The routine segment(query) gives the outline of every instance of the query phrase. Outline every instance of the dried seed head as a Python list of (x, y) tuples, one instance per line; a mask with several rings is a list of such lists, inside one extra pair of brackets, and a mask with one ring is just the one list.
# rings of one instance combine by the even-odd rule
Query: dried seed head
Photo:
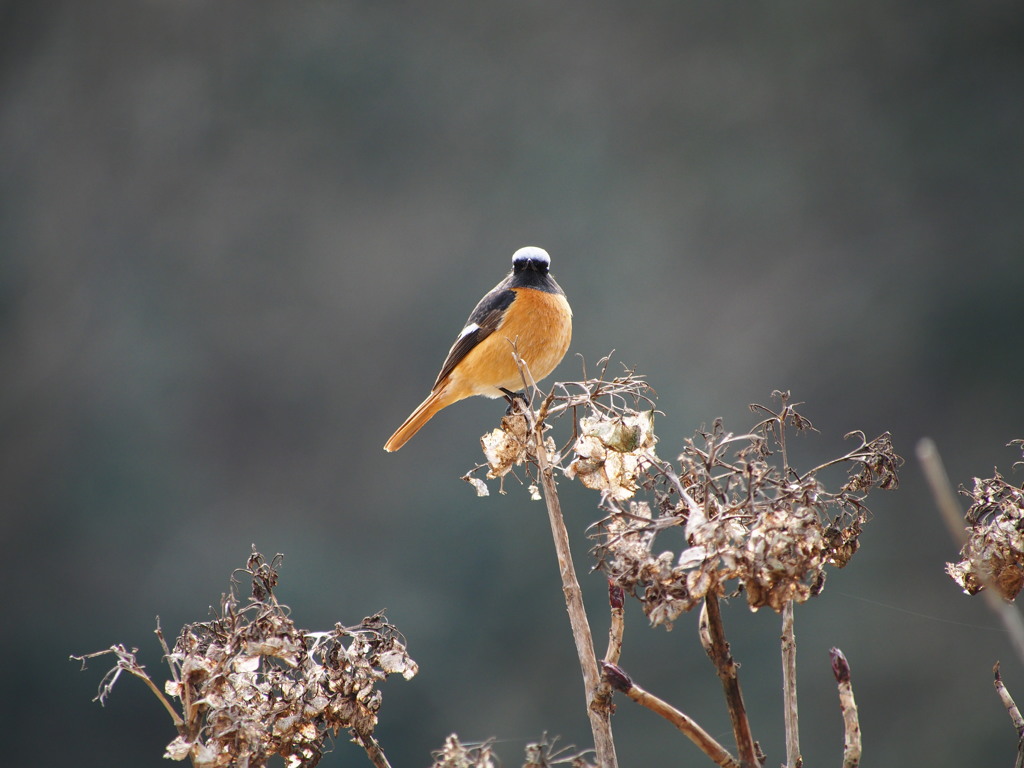
[(599, 377), (564, 383), (556, 383), (547, 395), (531, 389), (531, 401), (541, 403), (536, 411), (523, 410), (528, 405), (517, 400), (514, 412), (502, 419), (501, 426), (480, 439), (487, 463), (474, 468), (462, 478), (473, 485), (481, 497), (489, 492), (483, 482), (473, 476), (487, 466), (487, 478), (503, 478), (520, 465), (525, 465), (527, 478), (521, 481), (528, 489), (532, 500), (541, 499), (534, 429), (549, 430), (549, 422), (567, 414), (577, 415), (580, 408), (590, 415), (584, 418), (584, 430), (595, 444), (584, 447), (580, 462), (570, 469), (562, 465), (562, 452), (547, 434), (543, 444), (548, 464), (567, 473), (569, 477), (580, 476), (582, 481), (591, 487), (610, 490), (626, 498), (635, 488), (636, 467), (631, 465), (633, 455), (653, 447), (652, 412), (642, 414), (626, 405), (653, 407), (653, 400), (647, 393), (652, 391), (645, 381), (629, 369), (620, 377), (606, 378), (609, 357), (598, 362)]
[(576, 477), (588, 488), (607, 492), (616, 499), (623, 500), (631, 498), (639, 488), (639, 476), (648, 462), (647, 455), (652, 454), (656, 439), (653, 430), (653, 411), (627, 413), (614, 418), (598, 411), (579, 420), (580, 435), (573, 448), (575, 457), (566, 470), (566, 474), (570, 479)]
[(966, 515), (968, 523), (968, 542), (961, 551), (961, 561), (946, 564), (946, 572), (969, 594), (976, 594), (990, 582), (1006, 600), (1014, 600), (1024, 586), (1024, 486), (1018, 487), (1010, 484), (995, 470), (994, 477), (985, 479), (974, 478), (973, 490), (965, 493), (972, 501)]
[(766, 605), (779, 612), (790, 599), (801, 603), (810, 597), (822, 571), (825, 552), (825, 538), (817, 514), (808, 507), (796, 507), (787, 509), (772, 509), (762, 514), (754, 524), (746, 541), (746, 560), (749, 571), (744, 582), (747, 588), (748, 604), (754, 609)]
[(456, 734), (451, 734), (445, 741), (444, 746), (432, 755), (434, 761), (431, 768), (498, 768), (498, 762), (492, 750), (492, 741), (487, 741), (481, 744), (469, 745), (463, 745)]
[(234, 590), (222, 600), (221, 613), (214, 621), (186, 625), (168, 659), (181, 681), (165, 687), (167, 694), (182, 701), (185, 722), (181, 735), (168, 745), (165, 756), (178, 761), (190, 757), (195, 766), (264, 765), (272, 755), (283, 755), (287, 766), (314, 766), (324, 751), (326, 738), (345, 728), (360, 739), (372, 735), (382, 699), (377, 684), (391, 674), (400, 674), (407, 679), (418, 672), (416, 664), (407, 654), (402, 636), (380, 615), (369, 617), (355, 627), (336, 626), (333, 631), (313, 633), (297, 629), (284, 606), (278, 603), (271, 589), (277, 582), (277, 561), (268, 565), (257, 553), (246, 568), (255, 587), (247, 605), (239, 608)]
[[(750, 434), (737, 436), (727, 433), (720, 421), (685, 444), (678, 473), (655, 459), (639, 470), (633, 485), (653, 490), (656, 503), (632, 502), (625, 509), (613, 492), (606, 496), (607, 517), (597, 527), (599, 565), (613, 583), (639, 598), (651, 623), (667, 625), (708, 597), (742, 587), (752, 610), (765, 606), (780, 612), (788, 601), (805, 601), (821, 592), (825, 579), (825, 566), (843, 567), (857, 550), (859, 534), (868, 514), (863, 502), (869, 489), (896, 487), (895, 471), (901, 462), (887, 433), (869, 442), (858, 432), (859, 446), (845, 455), (801, 475), (788, 464), (785, 428), (810, 429), (810, 425), (782, 395), (783, 407), (777, 414), (760, 405), (756, 411), (771, 414)], [(817, 477), (818, 471), (831, 465), (849, 463), (851, 480), (838, 491), (830, 492)], [(675, 552), (657, 545), (665, 531), (683, 529), (685, 546)]]

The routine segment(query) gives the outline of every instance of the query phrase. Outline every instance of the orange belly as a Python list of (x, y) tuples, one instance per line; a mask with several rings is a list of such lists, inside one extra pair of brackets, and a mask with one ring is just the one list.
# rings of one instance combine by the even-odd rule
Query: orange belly
[(529, 384), (536, 383), (549, 375), (564, 357), (571, 340), (571, 310), (564, 296), (530, 289), (514, 289), (517, 295), (501, 324), (492, 334), (470, 351), (451, 374), (447, 390), (453, 400), (475, 395), (498, 397), (503, 395), (501, 388), (516, 391), (523, 389), (523, 378), (513, 357), (513, 341), (516, 351), (526, 364)]

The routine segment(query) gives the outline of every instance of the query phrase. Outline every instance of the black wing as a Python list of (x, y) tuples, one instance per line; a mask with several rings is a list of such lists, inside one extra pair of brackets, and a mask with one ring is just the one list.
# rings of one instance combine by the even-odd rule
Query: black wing
[(506, 279), (482, 298), (468, 318), (465, 329), (452, 346), (434, 384), (434, 389), (451, 374), (454, 369), (466, 356), (475, 347), (497, 329), (506, 310), (514, 300), (516, 295), (514, 291), (507, 287), (510, 279)]

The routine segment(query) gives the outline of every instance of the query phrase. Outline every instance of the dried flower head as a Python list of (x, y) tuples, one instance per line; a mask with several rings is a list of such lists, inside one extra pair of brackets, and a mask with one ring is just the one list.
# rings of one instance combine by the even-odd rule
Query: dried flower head
[(487, 477), (492, 479), (502, 477), (510, 472), (515, 466), (523, 464), (529, 457), (529, 424), (527, 416), (518, 412), (503, 416), (499, 427), (481, 437), (481, 444), (488, 466)]
[[(956, 563), (946, 563), (946, 572), (969, 594), (976, 594), (989, 583), (1007, 600), (1014, 600), (1024, 586), (1024, 485), (1018, 487), (1010, 483), (996, 470), (993, 477), (984, 479), (974, 478), (972, 491), (961, 490), (972, 501), (966, 514), (968, 541), (961, 551), (961, 559)], [(1016, 440), (1011, 445), (1024, 446), (1024, 441)]]
[[(461, 478), (474, 487), (478, 496), (489, 496), (489, 491), (486, 482), (473, 474), (484, 468), (487, 468), (486, 478), (491, 479), (500, 478), (499, 492), (504, 493), (504, 478), (518, 466), (528, 465), (528, 474), (536, 460), (536, 448), (531, 435), (531, 423), (535, 416), (519, 410), (504, 415), (499, 427), (482, 436), (480, 442), (486, 460)], [(545, 436), (543, 445), (550, 461), (558, 462), (556, 445), (550, 436)], [(532, 501), (541, 499), (536, 483), (530, 483), (529, 488)], [(540, 428), (546, 430), (551, 428), (541, 422)]]
[[(297, 628), (275, 596), (280, 556), (269, 563), (254, 550), (243, 572), (251, 579), (252, 597), (241, 607), (234, 580), (214, 620), (186, 625), (166, 657), (173, 675), (161, 693), (132, 655), (117, 645), (109, 651), (118, 656), (118, 666), (145, 680), (172, 715), (180, 735), (168, 744), (164, 757), (175, 760), (190, 758), (196, 768), (231, 766), (263, 767), (274, 755), (281, 755), (289, 768), (315, 766), (323, 755), (327, 739), (345, 729), (371, 754), (380, 752), (373, 735), (382, 696), (376, 685), (393, 673), (409, 679), (418, 672), (417, 664), (407, 655), (404, 639), (379, 613), (350, 628), (338, 624), (328, 632), (309, 632)], [(117, 678), (108, 674), (100, 691), (101, 702)], [(170, 700), (180, 701), (180, 717)]]
[(570, 479), (577, 477), (585, 487), (606, 492), (616, 499), (623, 500), (631, 498), (639, 488), (640, 476), (650, 460), (647, 454), (653, 454), (656, 439), (653, 429), (654, 411), (648, 410), (613, 416), (598, 410), (580, 419), (578, 437), (573, 448), (574, 458), (564, 472)]
[[(493, 751), (493, 740), (466, 745), (462, 743), (456, 734), (451, 734), (445, 741), (445, 746), (431, 754), (434, 760), (431, 768), (498, 768), (500, 763)], [(524, 768), (550, 768), (557, 765), (565, 765), (574, 768), (594, 768), (593, 764), (587, 760), (587, 754), (593, 750), (578, 752), (572, 745), (561, 747), (557, 746), (557, 737), (549, 739), (546, 732), (539, 741), (526, 744)]]
[(525, 751), (525, 761), (522, 768), (547, 768), (558, 765), (566, 765), (575, 768), (594, 768), (593, 764), (588, 758), (594, 750), (577, 751), (574, 745), (558, 746), (558, 736), (549, 738), (546, 732), (539, 741), (527, 744)]
[(430, 768), (497, 768), (499, 764), (493, 752), (491, 740), (478, 744), (463, 745), (456, 734), (451, 734), (445, 741), (444, 746), (432, 754), (434, 762)]
[[(550, 435), (545, 436), (543, 445), (548, 463), (563, 470), (569, 478), (578, 477), (584, 485), (610, 493), (621, 499), (629, 498), (636, 491), (644, 454), (652, 451), (656, 439), (653, 433), (653, 403), (647, 395), (651, 388), (644, 380), (628, 369), (621, 377), (607, 378), (608, 357), (598, 362), (600, 371), (597, 377), (574, 382), (556, 382), (546, 395), (530, 389), (530, 397), (541, 401), (536, 413), (527, 407), (502, 417), (501, 426), (480, 438), (486, 462), (475, 467), (462, 478), (476, 489), (478, 496), (489, 495), (486, 483), (474, 475), (485, 467), (487, 479), (503, 478), (517, 467), (525, 465), (531, 499), (540, 500), (534, 428), (550, 430), (550, 421), (571, 413), (580, 433), (571, 441), (573, 458), (568, 467), (561, 466), (562, 458), (567, 452), (565, 445), (560, 452)], [(651, 407), (642, 411), (634, 407), (642, 402)], [(577, 421), (581, 409), (585, 414)]]
[[(724, 595), (730, 582), (744, 589), (749, 606), (755, 610), (766, 605), (779, 612), (788, 601), (804, 601), (822, 590), (826, 566), (843, 567), (856, 551), (861, 526), (869, 516), (863, 500), (871, 488), (895, 488), (901, 458), (894, 453), (888, 432), (869, 442), (861, 432), (849, 433), (860, 444), (847, 454), (800, 474), (790, 465), (786, 446), (787, 430), (806, 431), (814, 428), (789, 401), (788, 393), (774, 393), (782, 403), (778, 413), (758, 404), (751, 409), (767, 415), (749, 434), (736, 436), (726, 432), (720, 421), (688, 440), (679, 458), (679, 473), (667, 464), (652, 461), (643, 483), (653, 493), (654, 502), (635, 502), (624, 508), (612, 495), (605, 498), (608, 514), (597, 529), (599, 563), (614, 583), (639, 597), (652, 624), (668, 624), (711, 594)], [(830, 492), (818, 477), (822, 470), (833, 465), (848, 465), (849, 479), (837, 492)], [(661, 533), (671, 529), (682, 532), (685, 545), (677, 551), (656, 546)]]

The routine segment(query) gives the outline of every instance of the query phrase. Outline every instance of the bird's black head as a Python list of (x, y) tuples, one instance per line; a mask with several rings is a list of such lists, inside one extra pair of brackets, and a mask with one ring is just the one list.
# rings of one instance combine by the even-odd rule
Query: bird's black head
[(550, 268), (550, 264), (551, 260), (549, 255), (544, 249), (533, 246), (527, 246), (516, 251), (513, 256), (513, 272), (517, 274), (527, 270), (531, 270), (540, 274), (547, 274)]

